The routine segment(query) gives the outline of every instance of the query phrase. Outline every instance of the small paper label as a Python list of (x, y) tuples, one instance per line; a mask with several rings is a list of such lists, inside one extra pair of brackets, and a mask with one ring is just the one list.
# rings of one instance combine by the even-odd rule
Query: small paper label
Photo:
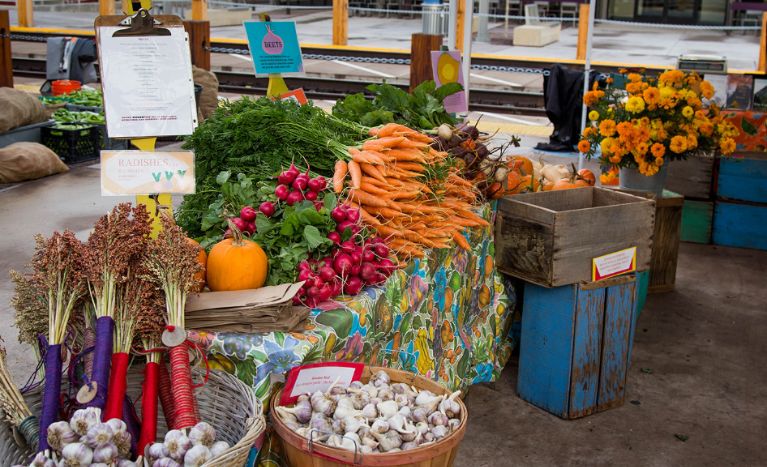
[(326, 391), (334, 384), (341, 387), (347, 387), (352, 382), (360, 379), (364, 367), (363, 363), (341, 362), (321, 363), (304, 365), (290, 370), (279, 405), (287, 405), (295, 403), (299, 395), (321, 391)]
[(168, 347), (175, 347), (183, 344), (186, 339), (187, 335), (186, 331), (180, 327), (175, 327), (172, 332), (167, 329), (163, 331), (161, 336), (161, 340), (164, 345)]
[(303, 89), (304, 88), (299, 88), (280, 95), (280, 101), (292, 100), (296, 102), (300, 105), (306, 105), (308, 102), (308, 100)]
[(195, 171), (194, 154), (188, 151), (170, 152), (116, 151), (101, 151), (101, 195), (107, 196), (137, 195), (159, 193), (182, 194), (193, 194), (195, 190)]
[(592, 264), (592, 280), (596, 281), (636, 271), (636, 257), (637, 247), (632, 247), (623, 250), (598, 257), (593, 259)]

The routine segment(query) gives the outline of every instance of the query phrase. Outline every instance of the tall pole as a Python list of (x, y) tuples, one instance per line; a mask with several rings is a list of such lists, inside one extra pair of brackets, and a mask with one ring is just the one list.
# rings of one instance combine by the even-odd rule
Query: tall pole
[[(590, 0), (589, 8), (588, 27), (586, 41), (586, 51), (584, 67), (584, 85), (583, 92), (584, 96), (589, 90), (589, 86), (591, 67), (592, 44), (596, 4), (596, 0)], [(587, 107), (584, 102), (582, 105), (581, 120), (581, 131), (585, 128), (587, 121)], [(582, 153), (579, 157), (579, 169), (582, 169), (585, 161)]]
[(449, 0), (448, 9), (448, 19), (447, 42), (449, 50), (455, 50), (457, 42), (456, 39), (457, 15), (458, 5), (459, 0)]
[(478, 33), (477, 38), (478, 42), (490, 42), (488, 27), (489, 15), (489, 0), (479, 0), (479, 8), (478, 12), (479, 16)]
[(469, 97), (470, 83), (471, 56), (472, 42), (472, 35), (473, 13), (474, 0), (464, 0), (463, 45), (462, 49), (463, 60), (462, 64), (465, 87), (465, 93), (467, 105), (467, 109), (470, 101)]

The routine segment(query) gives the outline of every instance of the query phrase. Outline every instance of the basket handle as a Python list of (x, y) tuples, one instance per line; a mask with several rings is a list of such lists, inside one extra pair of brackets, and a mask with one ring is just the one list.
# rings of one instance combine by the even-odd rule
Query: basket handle
[[(313, 435), (315, 431), (321, 434), (326, 434), (330, 436), (338, 434), (332, 433), (313, 428), (309, 431), (308, 446), (309, 453), (331, 461), (349, 465), (346, 461), (318, 452), (314, 452), (314, 446)], [(363, 455), (356, 441), (355, 440), (344, 435), (341, 437), (349, 439), (354, 443), (354, 460), (352, 465), (361, 465), (363, 461)]]

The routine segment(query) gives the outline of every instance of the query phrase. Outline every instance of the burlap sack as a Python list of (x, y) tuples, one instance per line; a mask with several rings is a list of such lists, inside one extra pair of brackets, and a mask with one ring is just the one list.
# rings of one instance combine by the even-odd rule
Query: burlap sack
[(218, 105), (218, 89), (219, 83), (217, 78), (214, 73), (195, 66), (193, 66), (193, 79), (194, 83), (202, 86), (202, 91), (198, 103), (198, 118), (200, 122), (209, 117), (214, 112)]
[(0, 149), (0, 183), (11, 183), (35, 179), (68, 171), (68, 167), (52, 150), (41, 144), (29, 142), (19, 142)]
[(0, 125), (0, 133), (6, 132), (18, 127), (46, 121), (49, 117), (49, 113), (44, 106), (35, 95), (22, 91), (11, 88), (0, 88)]

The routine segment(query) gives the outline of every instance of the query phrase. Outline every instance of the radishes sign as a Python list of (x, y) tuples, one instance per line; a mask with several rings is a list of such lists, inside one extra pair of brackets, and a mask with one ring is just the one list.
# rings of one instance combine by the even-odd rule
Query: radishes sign
[(277, 22), (246, 21), (244, 25), (255, 70), (257, 75), (303, 72), (301, 49), (298, 40), (295, 23), (289, 21)]
[(163, 152), (124, 151), (101, 151), (101, 196), (119, 196), (157, 193), (190, 194), (195, 192), (194, 155), (191, 151)]

